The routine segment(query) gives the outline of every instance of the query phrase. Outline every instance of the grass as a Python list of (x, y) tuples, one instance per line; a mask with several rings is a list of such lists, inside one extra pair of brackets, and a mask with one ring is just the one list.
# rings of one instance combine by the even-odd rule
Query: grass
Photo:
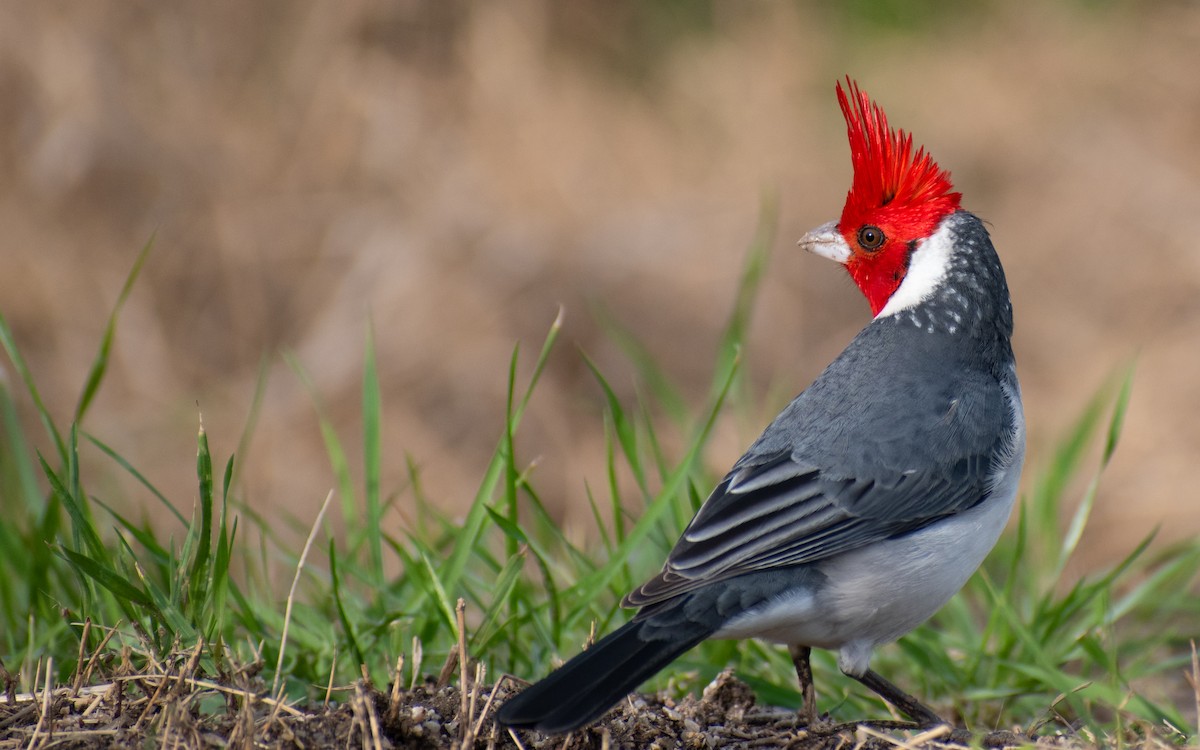
[[(452, 668), (458, 642), (493, 669), (533, 678), (624, 618), (615, 603), (654, 570), (715, 481), (701, 460), (716, 419), (752, 408), (738, 357), (772, 238), (773, 210), (768, 206), (745, 263), (734, 308), (715, 355), (710, 392), (701, 406), (690, 405), (631, 331), (612, 331), (640, 372), (638, 401), (623, 403), (597, 366), (587, 362), (606, 401), (606, 486), (588, 488), (597, 536), (581, 546), (564, 536), (536, 490), (536, 475), (517, 450), (520, 424), (549, 359), (559, 355), (560, 314), (532, 356), (515, 347), (508, 372), (506, 415), (471, 509), (460, 522), (444, 516), (423, 492), (416, 460), (409, 458), (409, 486), (389, 494), (380, 483), (382, 465), (397, 458), (381, 442), (384, 415), (371, 330), (365, 334), (362, 392), (363, 483), (358, 485), (317, 391), (309, 387), (338, 487), (316, 521), (290, 520), (310, 533), (302, 550), (254, 512), (238, 488), (235, 458), (213, 456), (201, 421), (197, 435), (196, 506), (165, 497), (109, 444), (83, 427), (89, 405), (102, 384), (122, 305), (151, 249), (145, 246), (120, 293), (69, 424), (56, 425), (2, 315), (0, 337), (20, 387), (0, 380), (0, 507), (0, 674), (7, 691), (33, 689), (49, 676), (67, 685), (88, 653), (100, 672), (193, 661), (191, 672), (219, 682), (257, 664), (272, 692), (291, 700), (315, 700), (366, 675), (375, 684), (415, 685), (427, 673)], [(1052, 455), (1031, 458), (1026, 467), (1034, 476), (1015, 525), (964, 591), (926, 625), (876, 656), (876, 669), (977, 728), (1008, 726), (1068, 731), (1105, 746), (1153, 737), (1179, 743), (1197, 742), (1197, 719), (1172, 691), (1191, 662), (1188, 636), (1195, 636), (1200, 541), (1150, 551), (1148, 538), (1111, 570), (1074, 581), (1065, 572), (1084, 533), (1104, 468), (1115, 451), (1132, 384), (1131, 370), (1084, 406), (1079, 420)], [(785, 650), (753, 642), (709, 642), (685, 655), (652, 684), (677, 690), (698, 689), (731, 664), (767, 704), (799, 704)], [(151, 491), (173, 519), (165, 528), (139, 524), (120, 511), (121, 498), (92, 497), (80, 468), (80, 450), (97, 450)], [(877, 700), (838, 673), (831, 654), (817, 654), (816, 667), (821, 707), (844, 719), (884, 714)], [(282, 601), (267, 582), (281, 558), (296, 574), (291, 595)], [(17, 412), (30, 408), (44, 435), (28, 435)], [(391, 533), (396, 514), (406, 519), (407, 532)], [(534, 363), (523, 381), (518, 376), (525, 356)], [(465, 626), (455, 610), (459, 598), (466, 602)], [(291, 361), (297, 376), (308, 385), (301, 363)], [(1076, 507), (1064, 530), (1059, 517)]]

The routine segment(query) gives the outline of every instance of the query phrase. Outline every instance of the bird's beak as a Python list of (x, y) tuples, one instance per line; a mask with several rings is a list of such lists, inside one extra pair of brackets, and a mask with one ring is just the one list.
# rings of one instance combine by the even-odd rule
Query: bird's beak
[(805, 250), (832, 260), (844, 265), (848, 262), (851, 253), (849, 247), (837, 229), (837, 222), (831, 221), (816, 228), (807, 233), (799, 240), (798, 245)]

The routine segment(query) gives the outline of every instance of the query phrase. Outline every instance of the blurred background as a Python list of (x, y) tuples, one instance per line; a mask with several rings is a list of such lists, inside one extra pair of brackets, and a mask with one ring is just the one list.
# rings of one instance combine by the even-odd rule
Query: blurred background
[[(411, 458), (428, 495), (453, 513), (468, 505), (502, 428), (508, 360), (517, 341), (530, 362), (561, 305), (564, 331), (521, 433), (521, 455), (538, 462), (534, 482), (574, 534), (587, 533), (586, 486), (605, 486), (603, 396), (579, 354), (593, 358), (627, 403), (636, 397), (634, 370), (601, 321), (608, 317), (641, 339), (698, 410), (704, 402), (716, 348), (764, 202), (778, 201), (777, 233), (744, 355), (754, 413), (722, 421), (706, 458), (719, 474), (870, 317), (843, 269), (794, 248), (803, 231), (838, 216), (851, 174), (833, 83), (849, 73), (952, 174), (968, 208), (988, 220), (1009, 276), (1016, 312), (1016, 346), (1029, 423), (1028, 485), (1096, 392), (1136, 360), (1137, 373), (1124, 439), (1103, 482), (1081, 567), (1114, 561), (1157, 525), (1166, 540), (1200, 532), (1195, 469), (1200, 440), (1200, 181), (1200, 3), (1060, 0), (1040, 3), (855, 0), (844, 2), (545, 0), (158, 3), (146, 1), (0, 3), (0, 305), (55, 417), (68, 421), (111, 308), (140, 247), (153, 235), (156, 245), (122, 315), (109, 376), (85, 424), (186, 509), (195, 495), (195, 427), (200, 412), (219, 461), (238, 448), (261, 370), (269, 376), (253, 436), (241, 455), (242, 497), (261, 514), (311, 519), (333, 481), (310, 395), (283, 358), (290, 351), (307, 372), (348, 448), (357, 449), (364, 340), (373, 323), (383, 389), (388, 493), (404, 492)], [(92, 493), (153, 513), (152, 498), (90, 450)]]

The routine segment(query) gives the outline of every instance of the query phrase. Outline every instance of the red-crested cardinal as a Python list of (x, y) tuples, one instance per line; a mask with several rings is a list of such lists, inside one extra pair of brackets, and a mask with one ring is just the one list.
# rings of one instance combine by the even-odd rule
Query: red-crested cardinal
[(1012, 309), (1002, 266), (982, 221), (961, 208), (948, 175), (903, 131), (890, 130), (883, 110), (848, 79), (835, 90), (847, 124), (854, 177), (840, 219), (806, 233), (799, 246), (843, 264), (870, 304), (874, 318), (808, 388), (792, 401), (734, 465), (688, 524), (660, 573), (627, 596), (622, 604), (639, 609), (633, 619), (503, 705), (496, 716), (503, 725), (560, 734), (594, 721), (645, 680), (704, 639), (754, 637), (789, 646), (801, 684), (806, 718), (817, 715), (808, 656), (812, 647), (837, 650), (839, 668), (924, 726), (943, 723), (939, 715), (868, 668), (873, 649), (907, 633), (934, 614), (963, 586), (995, 544), (1011, 513), (1024, 457), (1025, 423), (1011, 345)]

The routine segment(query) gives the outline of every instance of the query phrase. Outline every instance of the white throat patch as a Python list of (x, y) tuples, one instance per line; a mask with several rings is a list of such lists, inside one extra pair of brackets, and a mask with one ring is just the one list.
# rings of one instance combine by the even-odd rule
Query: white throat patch
[(919, 243), (911, 258), (905, 278), (876, 317), (890, 316), (915, 307), (930, 297), (947, 276), (953, 251), (953, 235), (948, 218), (942, 221), (932, 235)]

